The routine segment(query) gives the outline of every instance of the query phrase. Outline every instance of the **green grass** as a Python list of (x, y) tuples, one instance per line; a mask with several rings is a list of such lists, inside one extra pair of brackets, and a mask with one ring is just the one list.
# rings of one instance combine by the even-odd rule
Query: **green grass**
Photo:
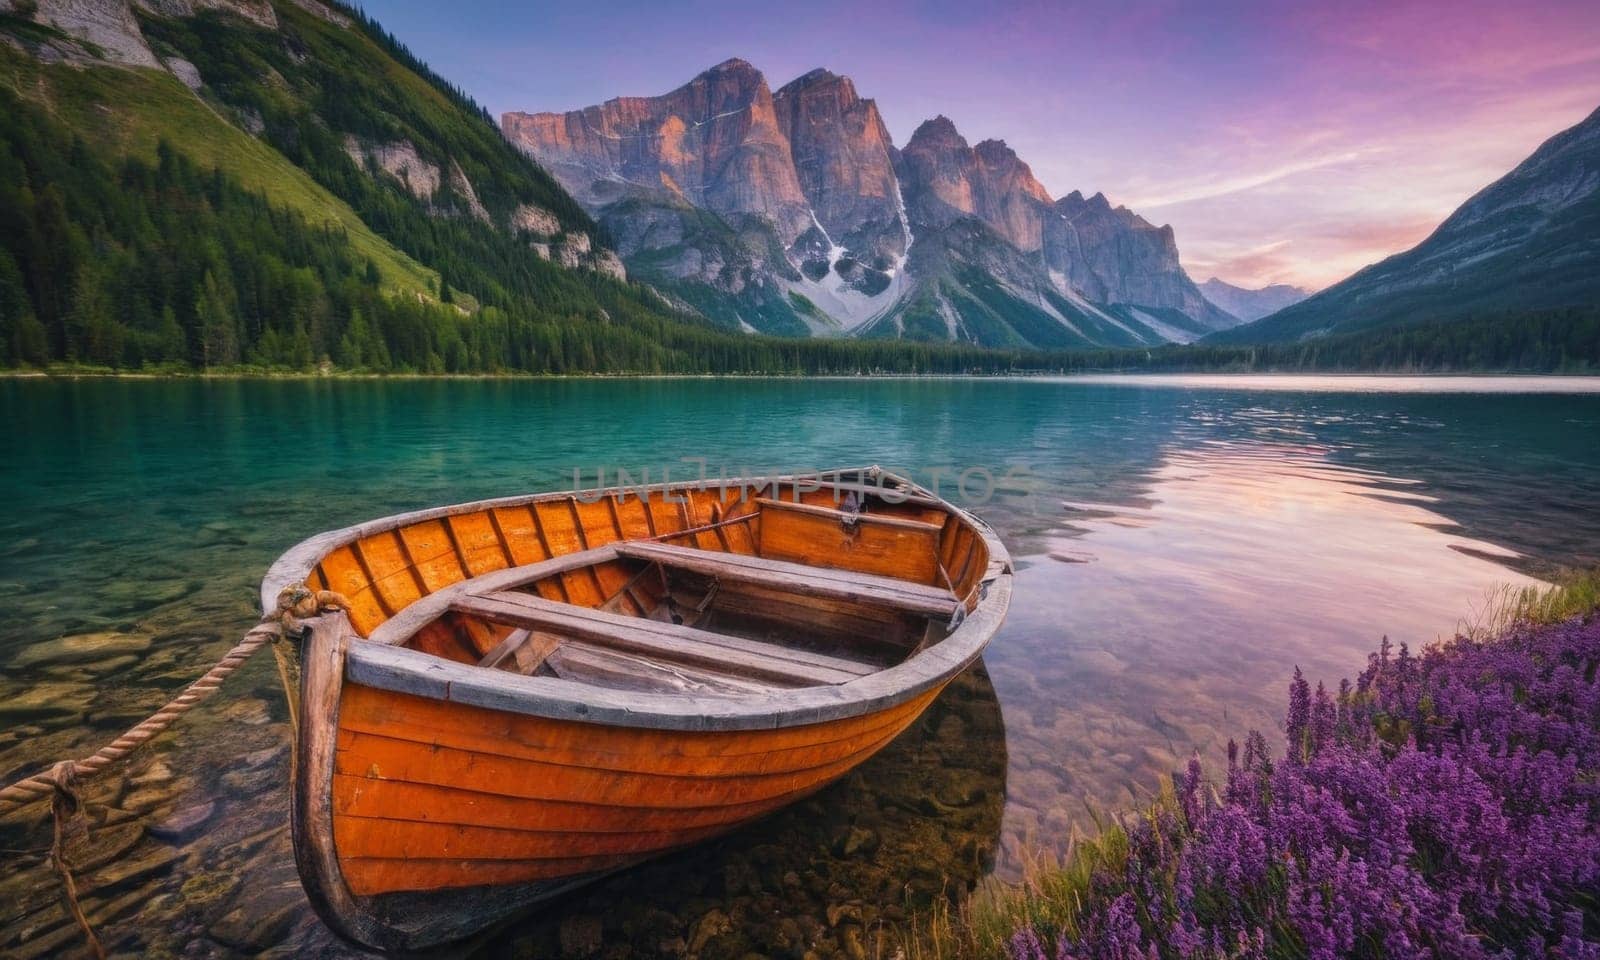
[(203, 167), (218, 167), (248, 189), (260, 191), (315, 224), (334, 223), (347, 234), (356, 253), (375, 262), (388, 292), (421, 294), (432, 300), (438, 273), (422, 266), (373, 232), (348, 205), (317, 184), (280, 153), (229, 123), (169, 73), (143, 68), (84, 68), (62, 64), (42, 64), (27, 55), (0, 43), (0, 80), (22, 97), (37, 103), (74, 129), (97, 131), (87, 145), (107, 156), (137, 156), (153, 163), (163, 138)]
[[(1019, 927), (1032, 925), (1035, 929), (1076, 934), (1081, 908), (1096, 873), (1121, 874), (1129, 854), (1128, 834), (1122, 822), (1106, 822), (1090, 813), (1100, 830), (1094, 837), (1071, 837), (1066, 853), (1061, 858), (1040, 856), (1024, 865), (1024, 877), (1019, 883), (1007, 883), (991, 878), (957, 908), (944, 901), (916, 923), (901, 945), (907, 960), (949, 960), (953, 958), (1006, 958), (1006, 942)], [(1164, 809), (1175, 809), (1178, 801), (1170, 780), (1163, 779), (1157, 799), (1136, 816), (1149, 819)]]
[(1586, 616), (1600, 609), (1600, 570), (1567, 572), (1554, 583), (1545, 587), (1531, 586), (1519, 588), (1506, 585), (1490, 592), (1479, 607), (1474, 608), (1458, 625), (1457, 634), (1472, 640), (1482, 642), (1502, 635), (1518, 624), (1547, 624), (1559, 622), (1578, 616)]

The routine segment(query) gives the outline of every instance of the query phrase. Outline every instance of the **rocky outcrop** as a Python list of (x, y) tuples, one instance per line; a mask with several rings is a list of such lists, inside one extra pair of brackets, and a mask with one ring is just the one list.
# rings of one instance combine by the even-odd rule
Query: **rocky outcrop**
[(530, 204), (521, 204), (514, 210), (510, 220), (512, 229), (546, 237), (553, 236), (563, 231), (560, 222), (554, 213), (536, 205)]
[(486, 223), (490, 221), (489, 213), (480, 201), (472, 184), (457, 162), (453, 158), (450, 163), (450, 177), (449, 182), (452, 192), (465, 203), (469, 214), (474, 218)]
[(198, 70), (192, 62), (179, 57), (168, 57), (161, 60), (167, 69), (192, 91), (199, 91), (203, 85), (203, 80)]
[(175, 17), (188, 17), (205, 10), (214, 10), (233, 14), (256, 26), (268, 29), (278, 29), (277, 15), (269, 0), (133, 0), (141, 7), (162, 16)]
[[(414, 145), (407, 140), (388, 143), (374, 143), (360, 140), (352, 135), (346, 135), (344, 142), (345, 151), (360, 169), (367, 169), (369, 163), (398, 180), (413, 197), (423, 201), (431, 201), (440, 188), (442, 178), (439, 166), (422, 159)], [(458, 167), (452, 173), (460, 172)]]
[(160, 67), (160, 63), (143, 36), (128, 0), (40, 0), (32, 18), (37, 22), (51, 26), (73, 37), (88, 42), (105, 60), (126, 65), (152, 67)]
[(831, 250), (841, 246), (853, 259), (887, 271), (905, 255), (908, 238), (907, 227), (900, 215), (899, 183), (893, 165), (891, 139), (873, 100), (860, 98), (851, 79), (818, 68), (780, 88), (773, 96), (779, 124), (788, 141), (797, 177), (819, 227), (804, 239), (809, 243), (801, 259), (827, 258)]
[(328, 22), (340, 27), (347, 28), (351, 26), (352, 22), (350, 18), (319, 0), (292, 0), (297, 6)]
[[(164, 63), (151, 49), (139, 26), (133, 5), (161, 16), (188, 17), (202, 10), (218, 10), (230, 13), (260, 27), (276, 30), (279, 22), (269, 0), (38, 0), (32, 7), (32, 19), (37, 23), (50, 26), (87, 44), (82, 51), (67, 51), (56, 45), (55, 53), (69, 55), (74, 59), (98, 60), (125, 65), (160, 68)], [(176, 75), (188, 85), (190, 77), (175, 70)], [(24, 8), (12, 3), (7, 9), (13, 12)]]

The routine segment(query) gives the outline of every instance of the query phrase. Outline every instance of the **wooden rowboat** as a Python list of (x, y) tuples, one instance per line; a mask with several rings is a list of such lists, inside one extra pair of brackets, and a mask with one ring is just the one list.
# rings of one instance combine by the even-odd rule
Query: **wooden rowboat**
[(499, 499), (399, 515), (312, 537), (280, 557), (263, 581), (263, 606), (270, 610), (286, 585), (338, 591), (350, 607), (306, 621), (291, 810), (297, 865), (310, 900), (330, 928), (361, 945), (410, 951), (465, 938), (587, 880), (727, 831), (807, 795), (849, 772), (904, 730), (952, 678), (977, 659), (1008, 609), (1012, 578), (1008, 555), (986, 524), (914, 484), (874, 467), (802, 476), (624, 488)]

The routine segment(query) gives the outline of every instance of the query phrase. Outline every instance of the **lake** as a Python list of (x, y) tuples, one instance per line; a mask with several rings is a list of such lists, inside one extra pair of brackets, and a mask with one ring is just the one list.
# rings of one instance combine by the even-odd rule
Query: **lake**
[[(1142, 802), (1195, 751), (1212, 762), (1253, 727), (1274, 737), (1292, 669), (1332, 685), (1359, 671), (1382, 636), (1416, 646), (1450, 634), (1497, 589), (1600, 561), (1600, 381), (1590, 378), (1178, 377), (991, 380), (0, 380), (0, 666), (0, 776), (7, 782), (43, 761), (84, 754), (148, 713), (225, 651), (254, 620), (258, 580), (277, 554), (308, 534), (405, 509), (618, 479), (661, 480), (878, 463), (914, 477), (985, 517), (1009, 546), (1019, 572), (1010, 617), (983, 660), (898, 741), (835, 787), (737, 834), (605, 880), (481, 946), (487, 956), (610, 956), (874, 955), (878, 938), (943, 897), (957, 898), (986, 876), (1015, 877), (1031, 857), (1060, 851), (1075, 833)], [(152, 747), (86, 789), (94, 827), (76, 855), (89, 916), (116, 951), (346, 953), (305, 907), (290, 855), (286, 826), (287, 722), (272, 657), (262, 655)], [(40, 816), (0, 825), (12, 867), (0, 881), (0, 952), (44, 956), (79, 943), (41, 855), (50, 838)]]

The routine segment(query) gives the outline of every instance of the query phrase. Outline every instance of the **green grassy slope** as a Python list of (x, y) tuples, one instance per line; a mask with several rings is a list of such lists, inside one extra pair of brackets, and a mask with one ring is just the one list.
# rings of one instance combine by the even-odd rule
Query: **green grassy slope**
[(169, 73), (152, 70), (78, 67), (66, 64), (46, 64), (9, 46), (0, 43), (0, 83), (73, 130), (94, 132), (84, 142), (104, 159), (115, 160), (129, 155), (154, 163), (159, 142), (168, 141), (201, 166), (219, 168), (247, 189), (261, 192), (315, 224), (335, 224), (346, 233), (355, 251), (376, 264), (388, 290), (433, 296), (439, 276), (376, 234), (352, 209), (275, 150), (226, 121)]

